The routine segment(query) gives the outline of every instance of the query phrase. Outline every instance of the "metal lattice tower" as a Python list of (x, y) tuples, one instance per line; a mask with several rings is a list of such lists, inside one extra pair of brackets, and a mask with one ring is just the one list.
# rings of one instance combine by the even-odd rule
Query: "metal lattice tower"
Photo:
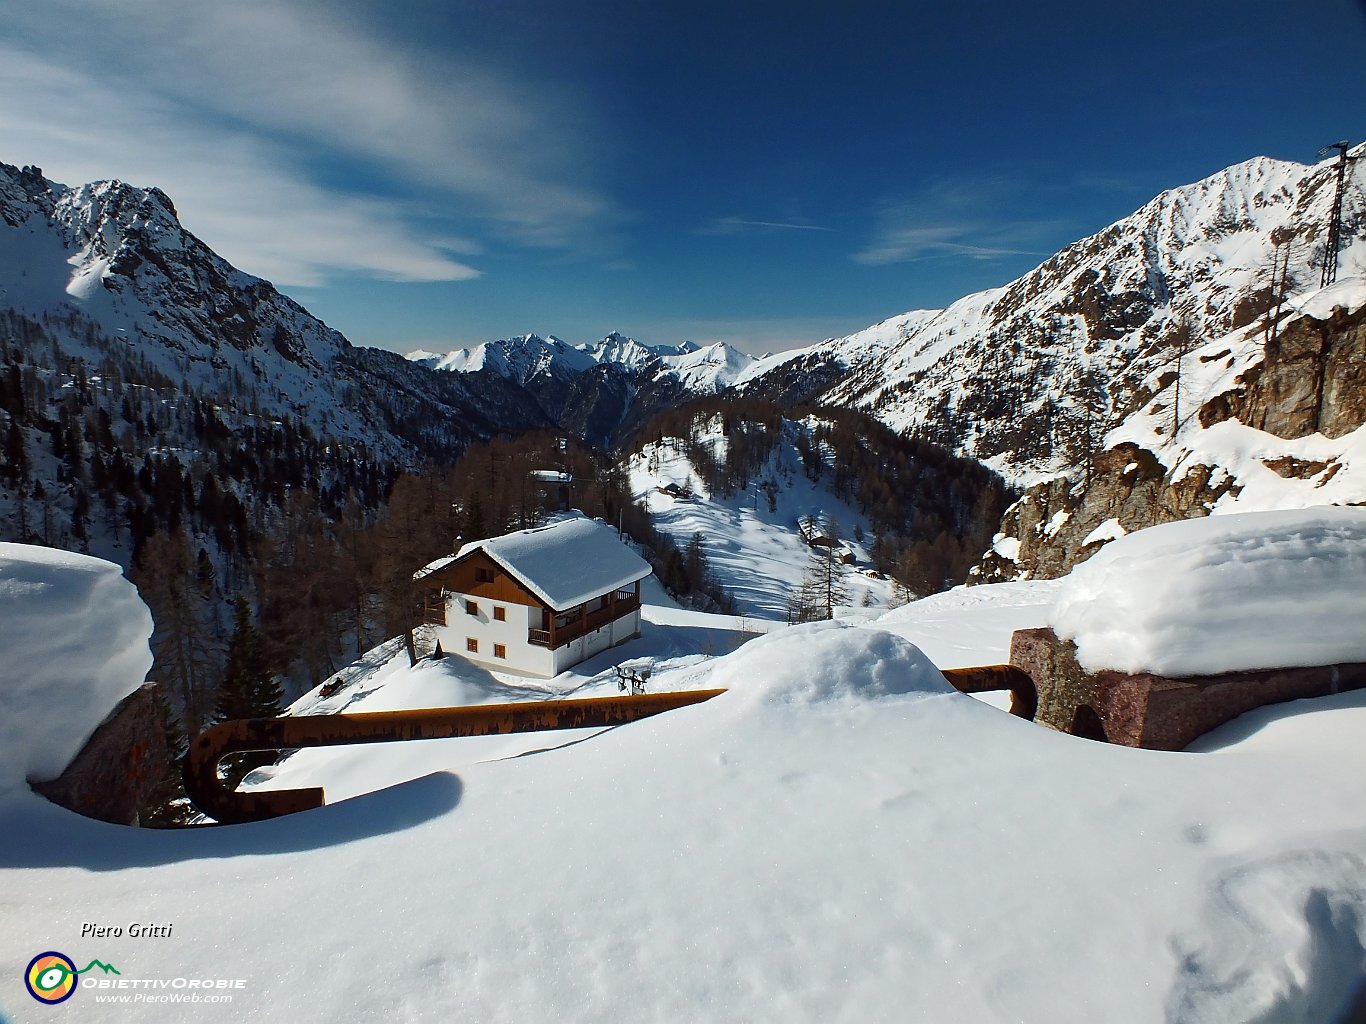
[(1336, 282), (1341, 232), (1341, 217), (1348, 159), (1347, 151), (1350, 145), (1349, 141), (1344, 140), (1324, 147), (1318, 153), (1318, 157), (1327, 157), (1333, 150), (1337, 150), (1339, 155), (1335, 196), (1331, 213), (1321, 275), (1321, 287), (1325, 287)]

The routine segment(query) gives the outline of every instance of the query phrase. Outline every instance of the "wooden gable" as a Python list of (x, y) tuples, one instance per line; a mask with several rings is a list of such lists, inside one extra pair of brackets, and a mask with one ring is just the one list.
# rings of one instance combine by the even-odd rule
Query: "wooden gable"
[(423, 586), (433, 589), (441, 589), (498, 602), (544, 608), (546, 604), (480, 548), (432, 572), (421, 580)]

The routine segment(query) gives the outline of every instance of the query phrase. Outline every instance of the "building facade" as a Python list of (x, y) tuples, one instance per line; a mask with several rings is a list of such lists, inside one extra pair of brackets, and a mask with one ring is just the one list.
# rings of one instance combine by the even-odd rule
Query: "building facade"
[(434, 627), (444, 650), (489, 667), (543, 677), (553, 676), (578, 662), (640, 634), (640, 582), (651, 574), (651, 566), (618, 540), (615, 530), (575, 513), (545, 526), (467, 544), (456, 554), (425, 566), (413, 577), (424, 592), (424, 619)]

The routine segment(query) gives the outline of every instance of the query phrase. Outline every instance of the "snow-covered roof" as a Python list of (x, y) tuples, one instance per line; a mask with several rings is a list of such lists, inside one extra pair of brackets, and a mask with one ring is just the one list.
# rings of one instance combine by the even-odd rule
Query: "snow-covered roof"
[(612, 528), (578, 513), (544, 526), (466, 544), (460, 550), (457, 558), (463, 558), (477, 550), (483, 550), (536, 595), (556, 610), (566, 610), (615, 589), (629, 585), (650, 575), (651, 566), (621, 542)]
[(457, 555), (451, 554), (441, 557), (429, 563), (414, 573), (412, 578), (415, 582), (428, 576), (456, 560)]
[(554, 470), (533, 470), (531, 473), (532, 478), (543, 482), (562, 483), (568, 483), (572, 482), (573, 478), (572, 474), (565, 472)]

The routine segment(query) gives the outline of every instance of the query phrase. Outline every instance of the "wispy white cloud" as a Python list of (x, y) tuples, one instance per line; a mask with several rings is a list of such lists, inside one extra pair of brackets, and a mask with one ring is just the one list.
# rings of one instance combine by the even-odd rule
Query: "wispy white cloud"
[(1014, 256), (1046, 257), (1052, 253), (1038, 242), (1059, 226), (1058, 222), (1012, 218), (1006, 211), (1016, 197), (1013, 188), (999, 181), (934, 181), (913, 198), (886, 203), (876, 213), (872, 238), (851, 257), (857, 262), (873, 266), (938, 258), (963, 257), (978, 260), (990, 260)]
[(834, 230), (825, 226), (813, 224), (750, 219), (733, 216), (714, 219), (700, 233), (710, 235), (733, 235), (752, 230), (786, 230), (828, 232)]
[(338, 10), (302, 0), (239, 0), (207, 5), (194, 0), (123, 0), (116, 4), (50, 0), (40, 6), (0, 0), (7, 33), (0, 50), (0, 135), (6, 160), (38, 164), (73, 181), (116, 176), (141, 184), (156, 184), (172, 195), (190, 227), (246, 269), (292, 283), (316, 283), (336, 271), (359, 271), (396, 279), (447, 280), (476, 275), (473, 269), (450, 256), (478, 252), (479, 242), (426, 236), (413, 226), (415, 209), (396, 200), (339, 188), (324, 162), (341, 159), (386, 175), (397, 194), (418, 195), (436, 211), (507, 242), (558, 249), (582, 245), (614, 219), (611, 203), (578, 180), (589, 161), (578, 149), (584, 125), (561, 101), (522, 90), (512, 76), (496, 76), (451, 56), (416, 55), (345, 19)]
[(926, 227), (888, 225), (882, 228), (874, 241), (853, 256), (856, 261), (871, 265), (879, 265), (939, 257), (962, 256), (983, 260), (995, 259), (1008, 256), (1025, 255), (1045, 257), (1049, 255), (1046, 251), (1015, 248), (965, 241), (970, 238), (983, 238), (987, 233), (999, 237), (1002, 232), (1000, 226), (975, 221), (955, 224)]

